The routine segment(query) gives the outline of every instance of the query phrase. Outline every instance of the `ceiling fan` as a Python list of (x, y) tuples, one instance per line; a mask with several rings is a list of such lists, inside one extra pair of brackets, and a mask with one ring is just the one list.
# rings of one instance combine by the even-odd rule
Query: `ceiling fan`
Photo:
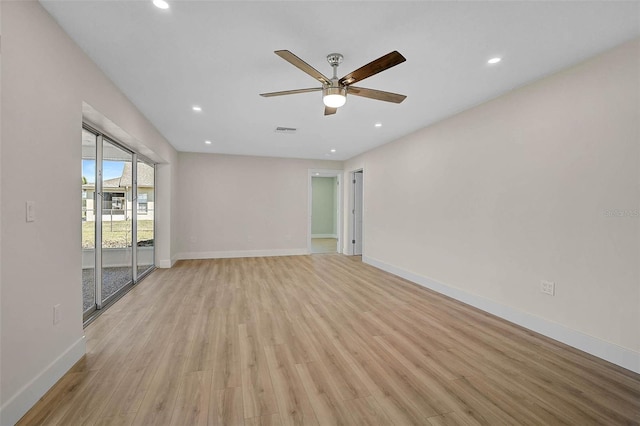
[(323, 102), (325, 106), (324, 116), (336, 113), (338, 108), (345, 104), (347, 94), (389, 102), (400, 103), (407, 97), (405, 95), (354, 86), (352, 84), (362, 80), (402, 63), (407, 60), (399, 52), (394, 51), (383, 56), (340, 78), (337, 77), (337, 68), (343, 60), (343, 55), (336, 53), (328, 54), (327, 60), (333, 69), (333, 78), (328, 78), (288, 50), (278, 50), (274, 53), (322, 83), (322, 87), (263, 93), (259, 96), (269, 97), (319, 91), (323, 91)]

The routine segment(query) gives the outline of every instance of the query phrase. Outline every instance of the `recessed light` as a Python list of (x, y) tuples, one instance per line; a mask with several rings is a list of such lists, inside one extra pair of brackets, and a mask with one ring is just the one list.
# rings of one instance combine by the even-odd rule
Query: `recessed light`
[(321, 174), (317, 172), (316, 171), (315, 176), (319, 176)]
[(381, 127), (382, 125), (382, 123), (377, 123), (373, 126), (377, 127)]
[(208, 145), (212, 144), (213, 143), (209, 140), (205, 140), (205, 142), (204, 143)]
[(169, 4), (164, 0), (153, 0), (153, 4), (158, 8), (163, 9), (167, 9), (169, 8)]
[(499, 57), (495, 57), (490, 59), (487, 61), (489, 64), (496, 64), (500, 62), (503, 59)]
[(199, 106), (196, 105), (192, 106), (192, 110), (196, 112), (201, 112), (202, 110), (203, 109)]
[(330, 151), (331, 153), (335, 153), (336, 151), (336, 149), (331, 149)]

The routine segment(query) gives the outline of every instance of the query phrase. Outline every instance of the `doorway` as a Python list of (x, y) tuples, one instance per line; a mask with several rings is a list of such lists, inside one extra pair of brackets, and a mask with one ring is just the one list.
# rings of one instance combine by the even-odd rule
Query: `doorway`
[(341, 202), (342, 195), (341, 186), (341, 171), (335, 170), (309, 170), (309, 218), (308, 241), (308, 250), (310, 254), (333, 253), (341, 253), (341, 225), (342, 221)]
[(101, 310), (116, 300), (154, 268), (154, 229), (155, 165), (98, 131), (83, 125), (82, 136), (82, 286), (84, 321), (89, 321)]

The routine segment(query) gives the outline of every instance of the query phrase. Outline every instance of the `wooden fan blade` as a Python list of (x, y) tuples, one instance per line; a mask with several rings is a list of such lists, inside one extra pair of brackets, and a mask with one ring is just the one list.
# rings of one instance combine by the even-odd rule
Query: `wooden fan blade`
[(325, 116), (330, 115), (332, 115), (336, 113), (337, 112), (337, 108), (333, 108), (331, 107), (325, 106), (324, 114)]
[(367, 78), (406, 61), (406, 60), (398, 51), (394, 51), (377, 59), (350, 73), (340, 79), (339, 84), (347, 86)]
[(389, 102), (400, 103), (407, 97), (404, 95), (388, 92), (372, 89), (350, 86), (348, 86), (347, 93), (350, 95), (354, 95), (374, 99)]
[(259, 96), (268, 97), (287, 95), (296, 94), (316, 91), (320, 91), (323, 89), (321, 88), (308, 88), (306, 89), (300, 89), (284, 91), (275, 92), (263, 93)]
[(295, 55), (287, 50), (279, 50), (274, 52), (276, 54), (320, 82), (324, 85), (330, 85), (331, 83), (330, 79), (325, 76), (317, 70)]

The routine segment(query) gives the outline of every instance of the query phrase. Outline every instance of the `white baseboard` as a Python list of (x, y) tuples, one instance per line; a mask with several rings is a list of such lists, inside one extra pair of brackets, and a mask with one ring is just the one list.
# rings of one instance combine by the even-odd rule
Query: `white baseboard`
[(381, 261), (367, 256), (363, 256), (363, 262), (460, 301), (511, 322), (578, 349), (622, 367), (640, 374), (640, 353), (605, 341), (540, 317), (510, 307), (480, 296), (471, 294), (464, 291), (385, 263)]
[(159, 268), (171, 268), (175, 263), (178, 259), (171, 258), (173, 259), (167, 259), (159, 260), (156, 266)]
[(229, 258), (260, 257), (285, 256), (302, 255), (306, 255), (310, 253), (305, 247), (304, 249), (288, 249), (254, 250), (221, 251), (203, 252), (193, 252), (179, 253), (177, 256), (178, 259), (206, 259)]
[(0, 426), (6, 426), (14, 425), (49, 389), (85, 354), (85, 341), (83, 336), (73, 344), (42, 371), (10, 398), (6, 402), (0, 409)]
[(337, 240), (337, 235), (335, 234), (313, 234), (312, 233), (311, 238), (336, 238)]

